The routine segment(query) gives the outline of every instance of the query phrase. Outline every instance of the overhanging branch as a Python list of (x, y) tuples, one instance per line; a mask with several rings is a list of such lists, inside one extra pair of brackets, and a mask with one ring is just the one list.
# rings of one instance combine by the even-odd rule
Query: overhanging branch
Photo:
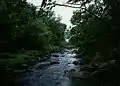
[(58, 6), (63, 6), (67, 7), (76, 8), (83, 9), (88, 12), (96, 18), (100, 20), (100, 17), (99, 17), (91, 12), (85, 8), (72, 6), (71, 5), (59, 4), (54, 4)]
[[(89, 12), (91, 15), (94, 16), (96, 20), (96, 19), (103, 23), (103, 22), (105, 23), (108, 24), (106, 21), (102, 20), (100, 17), (91, 12), (91, 11), (87, 10), (87, 8), (82, 8), (82, 6), (76, 7), (75, 6), (71, 6), (72, 4), (71, 5), (67, 5), (67, 4), (58, 4), (58, 3), (53, 4), (53, 6), (64, 6), (64, 7), (70, 7), (70, 8), (79, 8), (79, 9), (84, 9), (85, 11)], [(40, 7), (40, 6), (37, 6), (37, 7)], [(69, 2), (68, 4), (70, 4)], [(75, 5), (74, 3), (73, 5)], [(49, 4), (50, 5), (50, 4)], [(52, 5), (52, 4), (51, 5)], [(78, 4), (77, 5), (78, 5)], [(79, 4), (80, 5), (80, 4)]]
[(81, 7), (77, 7), (69, 5), (61, 4), (55, 4), (55, 6), (61, 6), (74, 8), (79, 8)]
[[(81, 7), (70, 6), (72, 5), (60, 4), (57, 3), (53, 5), (56, 6), (61, 6), (73, 8), (79, 8)], [(42, 6), (39, 5), (35, 7), (37, 7), (37, 8)], [(51, 5), (53, 4), (49, 4), (47, 5)], [(74, 3), (74, 5), (75, 5), (75, 4)]]

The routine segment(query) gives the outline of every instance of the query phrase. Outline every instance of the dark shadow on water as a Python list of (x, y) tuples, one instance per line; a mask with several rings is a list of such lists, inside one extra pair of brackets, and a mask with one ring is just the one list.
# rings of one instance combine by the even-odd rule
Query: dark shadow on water
[(82, 80), (78, 78), (73, 78), (71, 81), (72, 86), (100, 86), (99, 82), (98, 82), (97, 78), (93, 77), (92, 77), (88, 79), (82, 79)]
[[(56, 57), (50, 56), (52, 57), (48, 60), (44, 62), (43, 62), (45, 67), (41, 68), (41, 65), (43, 65), (40, 61), (40, 64), (39, 62), (34, 65), (27, 68), (26, 72), (20, 73), (16, 73), (8, 71), (4, 72), (4, 69), (1, 74), (2, 75), (3, 75), (1, 79), (4, 79), (2, 80), (2, 82), (1, 84), (0, 82), (0, 86), (100, 86), (97, 79), (94, 77), (92, 77), (88, 79), (80, 80), (79, 78), (75, 78), (69, 79), (69, 74), (67, 75), (68, 70), (70, 70), (78, 67), (72, 63), (77, 60), (74, 58), (73, 57), (75, 56), (73, 52), (72, 54), (70, 50), (67, 50), (67, 51), (63, 53), (64, 52), (60, 53), (56, 53), (54, 54), (58, 56)], [(12, 75), (12, 77), (8, 78), (6, 75), (6, 74), (8, 75)], [(52, 63), (48, 65), (51, 61)], [(7, 81), (3, 81), (3, 80), (5, 80)], [(45, 66), (46, 65), (47, 63), (47, 66)], [(19, 72), (18, 69), (17, 71)], [(13, 71), (12, 69), (11, 71)], [(65, 57), (62, 57), (63, 56)]]

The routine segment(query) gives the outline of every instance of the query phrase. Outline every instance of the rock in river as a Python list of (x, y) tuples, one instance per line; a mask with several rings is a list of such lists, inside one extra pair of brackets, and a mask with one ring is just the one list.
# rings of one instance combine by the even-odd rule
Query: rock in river
[(80, 63), (78, 61), (74, 61), (73, 63), (74, 65), (78, 65)]
[(59, 57), (59, 55), (55, 54), (51, 55), (54, 57)]
[(51, 65), (55, 64), (59, 64), (59, 62), (50, 62)]
[(41, 68), (45, 66), (49, 66), (50, 64), (50, 62), (42, 62), (37, 64), (33, 67), (37, 68)]

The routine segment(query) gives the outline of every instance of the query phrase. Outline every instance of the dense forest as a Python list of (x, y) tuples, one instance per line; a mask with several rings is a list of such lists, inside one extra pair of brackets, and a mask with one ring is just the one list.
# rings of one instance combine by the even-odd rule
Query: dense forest
[(61, 17), (56, 17), (54, 12), (52, 10), (48, 9), (40, 8), (35, 7), (34, 5), (27, 2), (25, 1), (27, 0), (1, 0), (0, 3), (0, 30), (1, 28), (0, 35), (0, 70), (1, 74), (0, 75), (2, 80), (4, 80), (6, 78), (5, 76), (9, 71), (6, 70), (11, 70), (11, 72), (13, 68), (19, 68), (17, 69), (23, 68), (22, 64), (27, 63), (28, 63), (33, 60), (43, 60), (42, 56), (46, 53), (50, 53), (51, 52), (56, 51), (62, 47), (65, 41), (64, 37), (64, 33), (66, 28), (66, 25), (62, 23), (61, 22)]
[(120, 23), (119, 25), (120, 17), (120, 1), (118, 0), (76, 0), (76, 2), (80, 2), (81, 4), (81, 8), (75, 11), (74, 11), (73, 15), (71, 19), (71, 23), (74, 25), (71, 28), (69, 35), (70, 41), (71, 44), (74, 45), (79, 48), (77, 52), (78, 54), (78, 58), (83, 58), (88, 65), (88, 70), (91, 72), (90, 77), (95, 76), (97, 76), (101, 82), (102, 84), (102, 86), (118, 86), (120, 85), (119, 81), (120, 73), (119, 68), (120, 70), (120, 38), (119, 40), (120, 34)]
[(0, 45), (1, 59), (4, 55), (2, 54), (7, 54), (6, 57), (6, 59), (8, 59), (7, 56), (10, 52), (12, 54), (16, 53), (20, 53), (32, 50), (38, 50), (39, 52), (39, 54), (41, 54), (47, 51), (51, 51), (61, 47), (64, 42), (64, 32), (66, 28), (66, 25), (60, 22), (61, 21), (61, 17), (55, 17), (55, 16), (54, 12), (49, 9), (39, 9), (33, 5), (28, 3), (24, 0), (7, 0), (5, 1), (0, 1), (0, 20), (1, 18), (0, 25), (1, 30), (0, 33)]
[[(2, 72), (10, 66), (10, 67), (17, 64), (17, 65), (33, 59), (41, 59), (42, 55), (49, 52), (58, 50), (65, 45), (66, 45), (65, 39), (65, 35), (66, 25), (62, 23), (61, 22), (61, 17), (55, 17), (55, 14), (51, 9), (57, 5), (60, 6), (70, 7), (73, 8), (77, 8), (77, 10), (73, 12), (73, 15), (70, 21), (71, 21), (72, 25), (66, 33), (69, 40), (69, 45), (76, 47), (79, 50), (75, 51), (77, 54), (76, 58), (82, 58), (87, 66), (84, 70), (90, 71), (88, 76), (91, 78), (96, 76), (99, 82), (100, 80), (100, 86), (119, 86), (120, 84), (119, 79), (120, 81), (120, 25), (120, 0), (70, 0), (68, 1), (66, 0), (66, 4), (59, 4), (54, 1), (50, 0), (43, 0), (42, 3), (41, 7), (37, 7), (29, 3), (24, 0), (1, 0), (0, 3), (0, 20), (1, 18), (0, 25), (1, 30), (0, 33), (0, 69), (3, 70)], [(76, 5), (79, 7), (74, 7), (74, 5)]]
[[(73, 25), (67, 33), (68, 35), (69, 41), (72, 45), (77, 47), (78, 49), (77, 54), (79, 55), (76, 57), (80, 58), (83, 58), (88, 65), (87, 71), (88, 69), (91, 73), (90, 72), (90, 77), (95, 76), (97, 76), (100, 80), (102, 84), (101, 86), (118, 86), (120, 85), (119, 81), (120, 73), (120, 23), (119, 25), (120, 19), (120, 0), (69, 0), (64, 4), (54, 4), (56, 5), (74, 8), (77, 8), (76, 12), (75, 10), (71, 19), (72, 26)], [(48, 3), (45, 3), (45, 0), (43, 0), (43, 6), (44, 6)]]

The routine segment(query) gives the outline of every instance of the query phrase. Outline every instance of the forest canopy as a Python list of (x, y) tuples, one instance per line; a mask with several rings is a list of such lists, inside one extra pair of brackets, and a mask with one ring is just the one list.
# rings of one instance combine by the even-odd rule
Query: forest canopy
[[(79, 53), (82, 52), (83, 52), (90, 58), (87, 58), (92, 60), (96, 58), (101, 58), (100, 62), (101, 60), (104, 61), (111, 59), (116, 60), (118, 61), (119, 59), (120, 49), (120, 45), (119, 41), (120, 41), (119, 35), (120, 31), (120, 23), (119, 25), (120, 17), (120, 1), (118, 0), (66, 0), (66, 3), (62, 4), (57, 3), (57, 1), (47, 0), (43, 0), (42, 5), (40, 6), (45, 7), (49, 5), (49, 4), (52, 6), (58, 6), (56, 5), (70, 7), (75, 8), (79, 8), (73, 14), (72, 19), (71, 17), (71, 22), (73, 25), (70, 31), (69, 37), (70, 39), (70, 43), (76, 46), (77, 47), (79, 47)], [(77, 7), (74, 7), (74, 5), (77, 5)]]
[(55, 13), (49, 9), (41, 9), (41, 7), (38, 11), (38, 8), (32, 4), (26, 2), (26, 0), (2, 0), (4, 1), (0, 1), (0, 20), (1, 18), (0, 25), (1, 30), (0, 33), (0, 37), (1, 35), (0, 42), (0, 51), (3, 52), (15, 52), (22, 49), (35, 50), (35, 49), (43, 51), (46, 50), (48, 50), (55, 46), (61, 46), (61, 43), (65, 41), (64, 38), (64, 32), (66, 28), (66, 25), (62, 23), (61, 22), (61, 18), (59, 17), (55, 17)]

